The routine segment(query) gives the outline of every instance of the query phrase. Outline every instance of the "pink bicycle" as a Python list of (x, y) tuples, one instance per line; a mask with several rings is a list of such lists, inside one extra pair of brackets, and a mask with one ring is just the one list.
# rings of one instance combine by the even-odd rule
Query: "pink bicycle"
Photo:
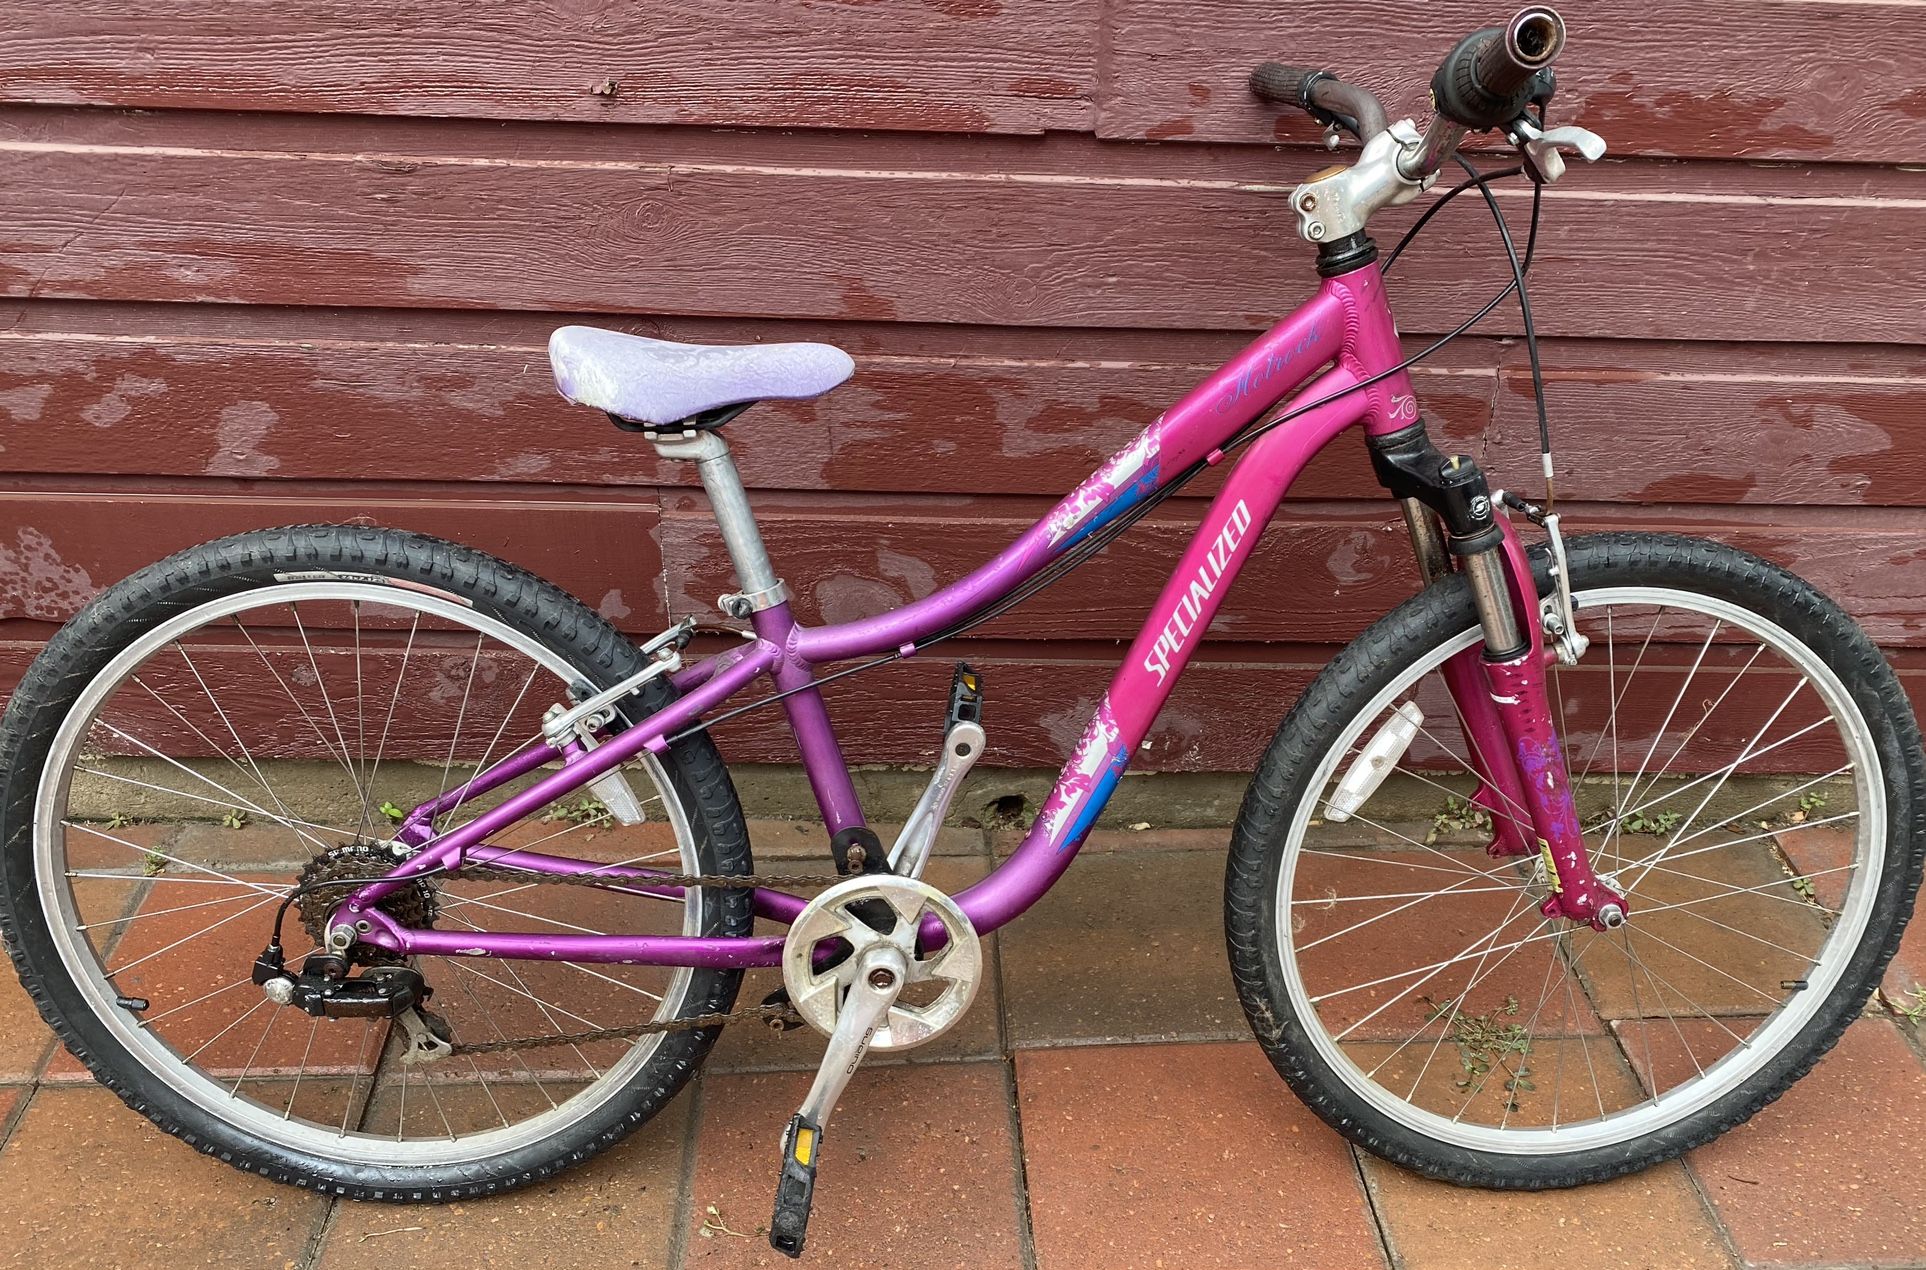
[[(10, 700), (0, 738), (0, 920), (22, 981), (69, 1049), (133, 1107), (198, 1149), (274, 1179), (356, 1198), (440, 1201), (519, 1187), (589, 1157), (651, 1118), (688, 1080), (731, 1020), (811, 1026), (829, 1039), (813, 1088), (782, 1135), (772, 1243), (800, 1255), (829, 1112), (867, 1052), (926, 1043), (968, 1008), (983, 972), (981, 937), (1021, 915), (1066, 871), (1292, 481), (1322, 447), (1357, 424), (1378, 479), (1400, 504), (1425, 583), (1326, 666), (1276, 730), (1232, 834), (1225, 896), (1229, 957), (1252, 1030), (1288, 1084), (1341, 1134), (1388, 1159), (1459, 1184), (1540, 1189), (1609, 1178), (1673, 1156), (1743, 1121), (1811, 1067), (1868, 999), (1911, 911), (1924, 853), (1921, 739), (1894, 672), (1848, 615), (1787, 571), (1717, 543), (1626, 532), (1564, 539), (1547, 487), (1542, 506), (1490, 489), (1477, 464), (1433, 447), (1408, 377), (1400, 344), (1369, 219), (1428, 191), (1467, 133), (1497, 130), (1523, 153), (1522, 167), (1469, 179), (1454, 194), (1522, 173), (1540, 189), (1603, 143), (1544, 120), (1564, 24), (1534, 7), (1454, 47), (1431, 81), (1437, 116), (1423, 132), (1331, 74), (1260, 67), (1252, 88), (1361, 140), (1358, 158), (1296, 187), (1288, 203), (1323, 278), (1314, 296), (1173, 406), (988, 565), (904, 608), (843, 625), (801, 626), (763, 544), (721, 429), (758, 399), (819, 396), (852, 373), (850, 358), (822, 344), (697, 348), (570, 326), (550, 346), (561, 391), (699, 470), (740, 586), (718, 602), (732, 632), (682, 622), (638, 647), (572, 597), (501, 560), (413, 534), (342, 525), (259, 530), (182, 551), (109, 588), (52, 639)], [(985, 742), (983, 684), (959, 664), (928, 789), (890, 845), (866, 822), (819, 689), (836, 678), (928, 653), (1086, 562), (1181, 485), (1236, 458), (1019, 850), (954, 897), (921, 880), (937, 829)], [(760, 875), (711, 726), (780, 703), (823, 815), (833, 874)], [(1536, 359), (1522, 259), (1498, 215), (1514, 280), (1470, 321), (1515, 294)], [(738, 1010), (742, 969), (781, 967), (783, 990)]]

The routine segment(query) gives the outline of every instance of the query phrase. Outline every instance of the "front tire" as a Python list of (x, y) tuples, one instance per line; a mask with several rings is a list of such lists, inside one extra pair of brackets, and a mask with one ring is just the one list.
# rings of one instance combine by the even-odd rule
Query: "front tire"
[[(1540, 917), (1547, 879), (1535, 855), (1493, 860), (1463, 737), (1435, 669), (1451, 653), (1478, 645), (1476, 616), (1461, 578), (1443, 579), (1378, 622), (1325, 668), (1277, 730), (1247, 793), (1233, 839), (1226, 884), (1227, 941), (1241, 1003), (1273, 1066), (1316, 1113), (1354, 1142), (1393, 1162), (1457, 1184), (1538, 1190), (1604, 1180), (1671, 1158), (1739, 1124), (1786, 1090), (1831, 1047), (1874, 989), (1911, 911), (1926, 849), (1926, 775), (1914, 715), (1888, 662), (1845, 613), (1801, 580), (1765, 561), (1719, 544), (1670, 536), (1618, 533), (1572, 539), (1569, 555), (1581, 627), (1595, 642), (1580, 668), (1554, 672), (1552, 693), (1595, 865), (1630, 895), (1630, 923), (1610, 934)], [(1403, 702), (1419, 706), (1424, 728), (1393, 774), (1348, 823), (1322, 814), (1352, 752)]]

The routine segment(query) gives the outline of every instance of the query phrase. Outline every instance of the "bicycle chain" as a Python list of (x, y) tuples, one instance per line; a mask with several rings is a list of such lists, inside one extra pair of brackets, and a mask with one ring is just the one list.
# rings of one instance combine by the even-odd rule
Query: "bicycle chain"
[[(645, 878), (606, 874), (548, 874), (476, 865), (429, 875), (436, 880), (470, 880), (583, 886), (602, 889), (628, 889), (640, 885), (729, 889), (828, 886), (847, 880), (839, 875), (762, 875), (652, 874)], [(792, 1005), (764, 1004), (732, 1012), (718, 1012), (614, 1028), (604, 1028), (574, 1033), (483, 1042), (451, 1042), (450, 1058), (558, 1046), (576, 1046), (614, 1040), (632, 1040), (648, 1035), (696, 1030), (756, 1019), (784, 1025), (801, 1025), (804, 1021)]]

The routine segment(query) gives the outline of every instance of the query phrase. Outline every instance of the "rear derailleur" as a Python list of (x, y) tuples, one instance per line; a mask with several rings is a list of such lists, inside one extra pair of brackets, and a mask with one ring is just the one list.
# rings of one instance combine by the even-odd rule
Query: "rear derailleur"
[(255, 961), (251, 977), (271, 1002), (299, 1009), (316, 1018), (390, 1018), (400, 1027), (404, 1040), (401, 1062), (410, 1066), (448, 1057), (453, 1051), (452, 1032), (446, 1020), (425, 1007), (433, 992), (418, 972), (405, 966), (370, 966), (350, 978), (346, 959), (321, 951), (305, 957), (297, 973), (288, 973), (279, 943), (271, 943)]
[[(389, 1018), (397, 1024), (403, 1037), (402, 1063), (413, 1066), (452, 1055), (452, 1030), (445, 1019), (425, 1007), (433, 992), (419, 972), (399, 963), (393, 953), (354, 940), (352, 928), (328, 929), (328, 916), (344, 891), (386, 873), (404, 855), (391, 845), (357, 841), (343, 844), (315, 858), (301, 873), (296, 887), (302, 924), (321, 949), (305, 957), (296, 972), (288, 971), (277, 920), (275, 934), (253, 964), (251, 979), (274, 1004), (294, 1007), (316, 1018)], [(428, 882), (419, 879), (382, 901), (380, 908), (408, 925), (430, 926), (438, 910), (437, 895)]]

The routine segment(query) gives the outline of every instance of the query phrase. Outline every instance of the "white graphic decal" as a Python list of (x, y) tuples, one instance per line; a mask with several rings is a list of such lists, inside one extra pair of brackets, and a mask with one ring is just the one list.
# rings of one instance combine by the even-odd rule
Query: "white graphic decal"
[(1154, 423), (1135, 438), (1131, 444), (1112, 458), (1105, 466), (1080, 486), (1051, 513), (1047, 521), (1048, 543), (1053, 547), (1074, 532), (1090, 513), (1107, 502), (1118, 492), (1132, 486), (1158, 453), (1153, 431), (1158, 425)]
[(1160, 634), (1143, 662), (1144, 668), (1155, 673), (1160, 685), (1169, 674), (1172, 659), (1181, 652), (1201, 618), (1205, 603), (1214, 592), (1236, 549), (1243, 540), (1251, 523), (1251, 517), (1244, 500), (1239, 500), (1184, 593), (1180, 595)]
[(1099, 776), (1109, 764), (1120, 737), (1120, 730), (1115, 722), (1106, 696), (1093, 714), (1091, 723), (1079, 741), (1059, 780), (1060, 799), (1047, 806), (1040, 819), (1046, 842), (1059, 843), (1061, 832), (1094, 789)]

